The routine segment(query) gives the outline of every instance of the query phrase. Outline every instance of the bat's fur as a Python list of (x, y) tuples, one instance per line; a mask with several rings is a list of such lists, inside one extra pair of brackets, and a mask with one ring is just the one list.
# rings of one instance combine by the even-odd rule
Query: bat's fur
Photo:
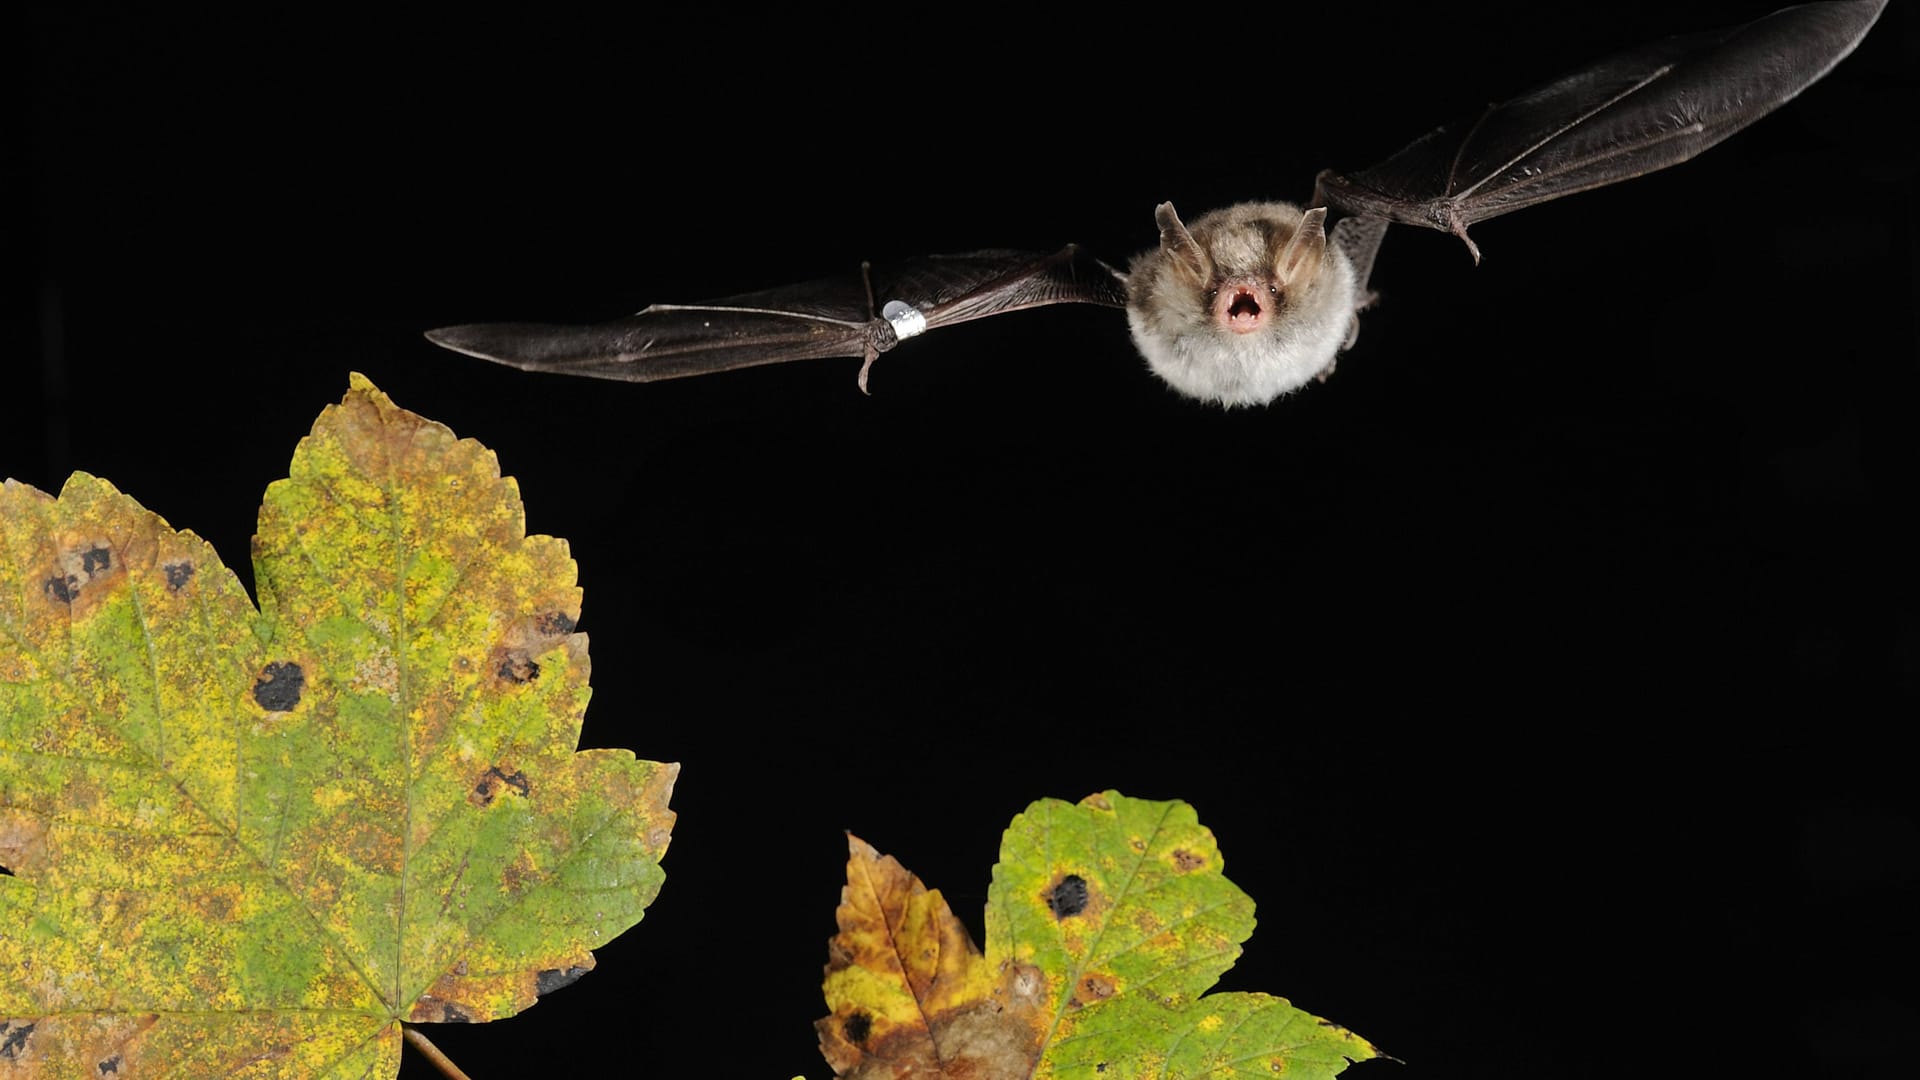
[(1243, 203), (1205, 214), (1187, 230), (1211, 263), (1205, 280), (1195, 281), (1187, 267), (1166, 245), (1140, 254), (1130, 265), (1128, 315), (1134, 341), (1156, 374), (1185, 395), (1228, 406), (1265, 403), (1302, 386), (1331, 366), (1347, 337), (1353, 315), (1356, 286), (1350, 262), (1336, 246), (1328, 245), (1316, 268), (1281, 289), (1279, 304), (1253, 333), (1235, 333), (1217, 316), (1211, 291), (1233, 281), (1277, 282), (1278, 263), (1302, 220), (1303, 209), (1285, 202)]

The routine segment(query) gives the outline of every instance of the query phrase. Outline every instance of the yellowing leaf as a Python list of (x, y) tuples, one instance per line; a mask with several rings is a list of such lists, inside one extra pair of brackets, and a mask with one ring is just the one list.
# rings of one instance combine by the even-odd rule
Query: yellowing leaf
[(0, 863), (14, 876), (0, 876), (0, 1077), (390, 1077), (397, 1071), (402, 1021), (486, 1021), (511, 1015), (593, 966), (592, 950), (634, 924), (657, 891), (673, 816), (666, 805), (676, 770), (617, 750), (575, 750), (589, 693), (586, 636), (573, 633), (581, 596), (564, 541), (526, 535), (518, 490), (483, 446), (404, 410), (357, 374), (343, 403), (326, 409), (296, 451), (288, 478), (269, 486), (254, 543), (259, 611), (204, 541), (174, 529), (102, 480), (76, 473), (57, 499), (10, 480), (0, 492)]
[[(892, 857), (884, 857), (862, 840), (849, 836), (850, 856), (838, 918), (840, 932), (830, 943), (830, 960), (823, 989), (833, 1015), (817, 1023), (824, 1055), (840, 1075), (935, 1075), (962, 1055), (978, 1076), (1002, 1076), (1001, 1065), (1030, 1058), (1027, 1032), (1006, 1026), (1002, 1037), (979, 1043), (969, 1033), (1001, 1028), (996, 1017), (1006, 991), (938, 891), (930, 891)], [(855, 1073), (865, 1062), (882, 1063), (892, 1072)]]
[(1253, 901), (1224, 877), (1215, 840), (1185, 803), (1136, 800), (1109, 791), (1074, 804), (1042, 799), (1016, 818), (1004, 836), (987, 909), (987, 951), (982, 957), (942, 899), (894, 861), (855, 839), (824, 988), (832, 1015), (817, 1023), (823, 1053), (838, 1076), (858, 1078), (1049, 1078), (1332, 1077), (1353, 1061), (1379, 1056), (1367, 1041), (1267, 994), (1203, 994), (1233, 962), (1253, 926)]

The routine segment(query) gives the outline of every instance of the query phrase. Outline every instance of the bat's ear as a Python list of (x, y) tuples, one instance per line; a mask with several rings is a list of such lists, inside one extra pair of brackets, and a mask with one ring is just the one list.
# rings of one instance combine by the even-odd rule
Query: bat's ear
[(1275, 268), (1276, 280), (1283, 289), (1304, 287), (1312, 282), (1317, 275), (1326, 251), (1325, 217), (1326, 207), (1316, 207), (1305, 212), (1291, 237), (1278, 255)]
[(1155, 219), (1160, 231), (1161, 249), (1189, 284), (1199, 288), (1212, 278), (1212, 267), (1206, 254), (1179, 219), (1171, 202), (1165, 202), (1156, 207)]

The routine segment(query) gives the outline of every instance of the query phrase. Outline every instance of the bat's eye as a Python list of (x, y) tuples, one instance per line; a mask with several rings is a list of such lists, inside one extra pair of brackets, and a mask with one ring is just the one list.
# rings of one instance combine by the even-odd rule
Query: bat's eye
[(1269, 286), (1269, 292), (1271, 295), (1278, 296), (1279, 292), (1277, 285), (1271, 284)]
[(1219, 288), (1213, 288), (1207, 291), (1206, 298), (1210, 305), (1217, 297), (1219, 292)]

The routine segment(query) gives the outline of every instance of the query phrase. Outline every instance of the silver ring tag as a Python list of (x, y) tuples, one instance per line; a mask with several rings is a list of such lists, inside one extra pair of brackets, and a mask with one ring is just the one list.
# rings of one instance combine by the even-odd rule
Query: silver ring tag
[(891, 324), (897, 340), (903, 340), (923, 333), (927, 328), (927, 321), (924, 315), (911, 305), (899, 300), (891, 300), (883, 306), (881, 314)]

